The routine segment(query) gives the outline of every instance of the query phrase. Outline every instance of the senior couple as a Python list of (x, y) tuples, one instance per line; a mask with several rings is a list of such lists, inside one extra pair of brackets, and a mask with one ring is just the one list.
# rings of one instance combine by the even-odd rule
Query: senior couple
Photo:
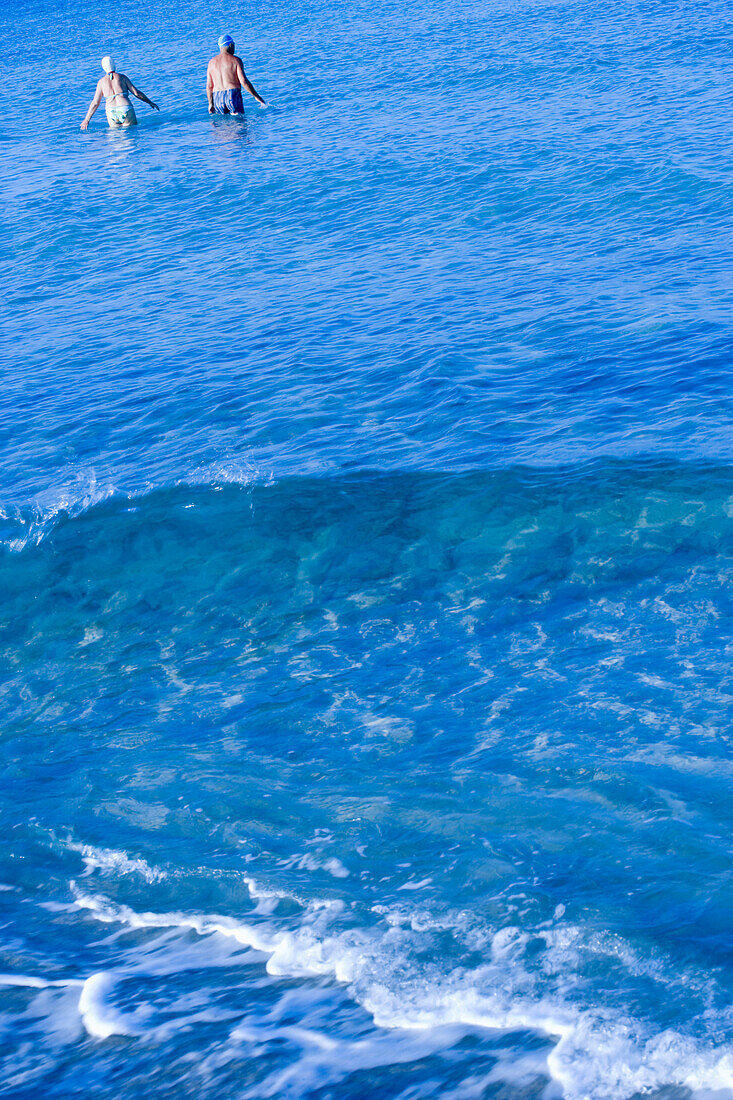
[[(260, 105), (265, 106), (265, 102), (257, 92), (245, 74), (241, 60), (234, 52), (235, 45), (232, 37), (225, 33), (218, 41), (219, 53), (210, 60), (207, 71), (206, 87), (209, 114), (240, 115), (244, 112), (242, 89), (246, 89)], [(138, 123), (129, 95), (134, 96), (155, 110), (160, 109), (123, 74), (118, 72), (110, 56), (105, 56), (101, 63), (106, 75), (99, 80), (92, 102), (80, 128), (86, 130), (92, 117), (104, 98), (108, 123), (113, 128), (129, 127)]]

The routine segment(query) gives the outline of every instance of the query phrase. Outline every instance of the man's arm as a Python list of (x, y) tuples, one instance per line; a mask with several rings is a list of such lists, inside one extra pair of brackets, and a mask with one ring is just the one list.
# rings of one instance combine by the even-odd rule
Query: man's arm
[(215, 112), (213, 97), (213, 82), (212, 65), (210, 61), (207, 68), (206, 91), (208, 103), (208, 110), (210, 114), (214, 114)]
[(80, 125), (81, 130), (86, 131), (90, 121), (97, 109), (102, 99), (101, 80), (97, 86), (94, 97), (90, 105), (86, 115), (83, 121)]
[(128, 90), (138, 99), (148, 104), (153, 110), (159, 110), (159, 107), (153, 102), (128, 79), (127, 77), (120, 74), (126, 85)]
[(237, 73), (241, 86), (242, 84), (261, 106), (266, 106), (265, 102), (252, 85), (245, 73), (240, 59), (237, 58)]

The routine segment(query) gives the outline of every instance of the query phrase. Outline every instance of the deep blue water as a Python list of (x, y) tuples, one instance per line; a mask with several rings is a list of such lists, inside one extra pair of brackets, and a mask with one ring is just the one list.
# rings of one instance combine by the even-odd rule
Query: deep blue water
[[(166, 0), (107, 6), (77, 0), (0, 2), (2, 250), (0, 444), (0, 1093), (27, 1100), (40, 1096), (460, 1100), (729, 1100), (733, 1095), (733, 401), (733, 167), (731, 9), (718, 0), (690, 4), (456, 0), (182, 5)], [(227, 29), (269, 108), (248, 107), (246, 120), (209, 118), (203, 89), (206, 62)], [(138, 130), (110, 133), (102, 111), (79, 132), (105, 52), (163, 109), (138, 108)]]

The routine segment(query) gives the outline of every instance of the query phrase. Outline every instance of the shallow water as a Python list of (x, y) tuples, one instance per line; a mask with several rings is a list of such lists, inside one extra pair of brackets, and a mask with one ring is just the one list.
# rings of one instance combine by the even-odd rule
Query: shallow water
[[(113, 10), (25, 1), (0, 6), (0, 55), (9, 88), (0, 136), (4, 267), (0, 422), (0, 831), (0, 1092), (13, 1096), (227, 1097), (683, 1100), (733, 1097), (732, 777), (733, 441), (729, 370), (733, 315), (729, 15), (723, 6), (461, 3), (234, 7), (191, 11), (165, 0)], [(273, 105), (242, 120), (209, 118), (202, 89), (206, 61), (221, 30), (232, 31), (254, 84)], [(78, 130), (106, 51), (163, 109), (140, 108), (136, 132), (109, 132), (99, 113), (85, 135)], [(39, 63), (46, 82), (63, 92), (38, 116)]]

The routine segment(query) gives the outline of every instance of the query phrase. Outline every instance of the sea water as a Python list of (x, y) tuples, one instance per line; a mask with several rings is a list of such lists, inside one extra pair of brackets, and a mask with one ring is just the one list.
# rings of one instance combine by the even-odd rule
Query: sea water
[[(733, 1097), (733, 727), (733, 402), (733, 166), (731, 13), (724, 3), (462, 0), (184, 5), (165, 0), (121, 4), (4, 0), (0, 10), (3, 297), (0, 434), (0, 1092), (15, 1097), (314, 1098), (668, 1100)], [(248, 99), (244, 120), (207, 115), (204, 71), (221, 32), (229, 31), (267, 110)], [(100, 109), (86, 134), (79, 131), (106, 53), (162, 110), (138, 104), (139, 128), (111, 133)]]

